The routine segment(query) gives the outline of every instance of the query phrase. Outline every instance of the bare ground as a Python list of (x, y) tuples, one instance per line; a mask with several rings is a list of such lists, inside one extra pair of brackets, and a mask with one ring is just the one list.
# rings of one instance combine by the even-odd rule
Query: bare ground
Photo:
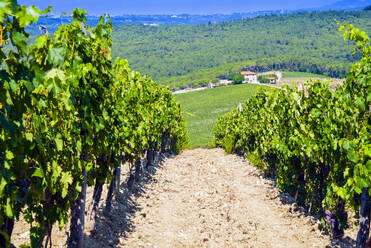
[[(259, 172), (247, 161), (235, 155), (227, 155), (220, 149), (196, 149), (187, 151), (178, 156), (166, 159), (161, 166), (157, 166), (151, 169), (135, 187), (130, 193), (123, 182), (110, 214), (104, 214), (101, 208), (98, 217), (95, 221), (89, 218), (86, 229), (86, 247), (96, 248), (102, 247), (260, 247), (354, 247), (355, 229), (347, 230), (344, 240), (334, 240), (320, 231), (318, 221), (296, 205), (291, 197), (278, 191), (271, 180), (263, 178)], [(65, 241), (65, 230), (53, 233), (53, 247), (64, 247)], [(27, 240), (20, 235), (26, 236), (21, 223), (17, 223), (13, 243), (18, 244)]]

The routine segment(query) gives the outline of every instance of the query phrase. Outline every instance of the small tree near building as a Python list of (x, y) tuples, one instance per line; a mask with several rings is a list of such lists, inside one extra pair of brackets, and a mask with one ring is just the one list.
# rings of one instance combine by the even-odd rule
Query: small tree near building
[(236, 74), (237, 73), (230, 72), (227, 76), (227, 80), (233, 81), (233, 79)]
[(240, 74), (235, 74), (233, 78), (233, 84), (242, 84), (242, 83), (244, 80), (244, 76)]

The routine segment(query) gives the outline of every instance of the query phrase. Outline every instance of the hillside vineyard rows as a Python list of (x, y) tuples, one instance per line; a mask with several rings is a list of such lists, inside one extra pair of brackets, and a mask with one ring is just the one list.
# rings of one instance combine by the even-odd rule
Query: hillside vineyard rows
[[(38, 247), (51, 245), (51, 235), (54, 224), (58, 223), (60, 227), (70, 223), (68, 247), (84, 247), (84, 224), (87, 186), (94, 186), (93, 203), (100, 202), (103, 185), (109, 181), (109, 190), (106, 202), (107, 213), (110, 209), (113, 193), (118, 186), (121, 164), (130, 164), (130, 181), (135, 182), (144, 168), (139, 163), (142, 157), (147, 156), (147, 166), (151, 165), (155, 153), (168, 151), (179, 152), (187, 145), (187, 135), (184, 122), (179, 105), (172, 96), (171, 92), (157, 85), (149, 77), (141, 77), (139, 73), (131, 70), (125, 60), (117, 58), (113, 64), (111, 57), (111, 35), (112, 27), (109, 16), (102, 16), (95, 28), (86, 25), (86, 12), (81, 9), (73, 10), (73, 23), (60, 26), (53, 36), (46, 33), (37, 38), (34, 44), (30, 45), (25, 28), (31, 23), (37, 21), (39, 15), (48, 13), (49, 9), (42, 11), (35, 7), (17, 6), (15, 1), (0, 1), (0, 11), (1, 47), (9, 42), (14, 47), (6, 53), (1, 48), (0, 55), (0, 151), (0, 247), (8, 247), (14, 224), (14, 220), (22, 215), (26, 222), (30, 224), (30, 247)], [(98, 204), (94, 204), (92, 215), (96, 213)]]
[[(247, 246), (264, 247), (311, 247), (339, 244), (323, 237), (320, 230), (331, 233), (331, 239), (341, 238), (353, 218), (358, 226), (358, 234), (354, 246), (364, 248), (370, 232), (371, 148), (370, 112), (371, 88), (371, 47), (368, 35), (350, 25), (339, 26), (345, 38), (356, 43), (355, 53), (361, 59), (351, 67), (344, 84), (332, 89), (326, 81), (309, 82), (299, 88), (267, 89), (259, 91), (237, 109), (233, 109), (218, 120), (214, 130), (214, 145), (242, 156), (226, 155), (219, 149), (184, 150), (189, 147), (188, 128), (180, 106), (170, 90), (158, 85), (150, 78), (130, 69), (127, 61), (117, 56), (113, 62), (111, 54), (113, 25), (109, 16), (103, 15), (95, 27), (87, 25), (86, 11), (77, 8), (72, 12), (73, 22), (60, 26), (53, 35), (46, 31), (31, 42), (26, 28), (37, 21), (40, 15), (47, 15), (51, 9), (41, 10), (34, 6), (19, 6), (15, 0), (0, 0), (0, 224), (0, 247), (11, 247), (13, 241), (25, 240), (19, 247), (56, 247), (52, 234), (56, 229), (65, 230), (62, 246), (73, 248), (112, 246), (129, 247), (209, 247), (243, 247)], [(303, 221), (296, 221), (287, 213), (299, 205), (309, 214), (315, 214), (321, 222), (317, 231), (313, 226), (315, 221), (311, 217), (299, 216)], [(89, 215), (96, 229), (87, 236), (85, 224)], [(27, 222), (28, 232), (19, 232), (17, 225)], [(151, 193), (144, 196), (145, 191), (139, 186), (147, 183)], [(127, 236), (123, 230), (131, 224), (135, 225)], [(289, 201), (293, 208), (285, 206), (278, 198)], [(123, 211), (131, 212), (131, 220), (124, 218)], [(139, 207), (133, 203), (132, 195), (137, 196)], [(244, 158), (251, 160), (258, 169), (253, 168)], [(162, 168), (158, 160), (166, 158)], [(263, 179), (263, 175), (271, 177), (271, 181)], [(297, 229), (288, 228), (293, 223)], [(125, 184), (121, 178), (126, 174)]]

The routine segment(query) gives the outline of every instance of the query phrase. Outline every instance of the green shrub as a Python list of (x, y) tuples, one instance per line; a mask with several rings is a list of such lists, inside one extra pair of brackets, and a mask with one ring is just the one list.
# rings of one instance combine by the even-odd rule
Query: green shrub
[(235, 85), (236, 84), (242, 84), (242, 83), (244, 80), (244, 76), (240, 74), (235, 74), (233, 78), (233, 82), (231, 82)]

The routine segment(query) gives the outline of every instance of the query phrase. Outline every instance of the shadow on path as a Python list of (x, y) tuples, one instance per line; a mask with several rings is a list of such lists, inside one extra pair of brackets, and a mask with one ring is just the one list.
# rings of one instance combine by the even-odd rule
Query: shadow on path
[[(291, 205), (292, 207), (289, 212), (293, 214), (295, 213), (301, 215), (308, 217), (309, 216), (313, 218), (316, 222), (321, 220), (321, 215), (319, 214), (310, 213), (308, 208), (307, 207), (299, 206), (295, 200), (295, 198), (288, 193), (282, 193), (282, 192), (277, 195), (269, 198), (273, 200), (274, 199), (279, 198), (279, 199), (283, 205)], [(356, 246), (356, 241), (348, 236), (344, 236), (346, 237), (330, 237), (331, 242), (331, 246), (326, 246), (326, 248), (351, 248)], [(279, 189), (275, 187), (274, 188), (275, 183), (273, 178), (271, 177), (264, 177), (267, 179), (271, 181), (272, 181), (272, 190), (275, 191)], [(325, 235), (329, 235), (329, 234), (323, 227), (322, 232)]]
[(141, 211), (136, 201), (137, 198), (145, 194), (147, 189), (146, 186), (148, 183), (155, 182), (154, 176), (159, 167), (161, 167), (166, 159), (171, 157), (171, 155), (165, 155), (167, 156), (160, 155), (158, 160), (154, 166), (150, 166), (147, 170), (142, 171), (139, 180), (134, 183), (131, 190), (128, 190), (127, 182), (128, 178), (127, 176), (121, 181), (120, 188), (112, 202), (112, 209), (108, 214), (105, 210), (105, 206), (100, 207), (98, 213), (97, 217), (95, 220), (95, 228), (90, 233), (85, 236), (86, 247), (92, 248), (97, 247), (117, 247), (121, 243), (120, 238), (126, 238), (128, 233), (134, 231), (135, 227), (131, 221), (131, 218)]

